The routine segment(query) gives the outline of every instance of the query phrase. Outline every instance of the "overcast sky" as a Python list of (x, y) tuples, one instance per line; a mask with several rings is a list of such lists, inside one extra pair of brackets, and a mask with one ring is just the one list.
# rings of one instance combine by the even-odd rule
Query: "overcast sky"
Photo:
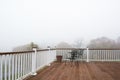
[(53, 43), (57, 43), (63, 41), (69, 42), (72, 43), (77, 39), (81, 38), (88, 42), (92, 39), (99, 37), (105, 36), (110, 38), (115, 39), (119, 36), (120, 36), (120, 0), (0, 0), (0, 51), (3, 50), (9, 50), (14, 47), (17, 46), (26, 44), (32, 41), (42, 45), (46, 44), (49, 45)]

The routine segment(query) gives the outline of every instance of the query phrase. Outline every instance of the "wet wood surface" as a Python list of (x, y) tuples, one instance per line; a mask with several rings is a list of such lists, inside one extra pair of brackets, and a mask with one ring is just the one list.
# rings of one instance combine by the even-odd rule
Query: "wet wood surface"
[(36, 76), (32, 76), (26, 80), (120, 80), (120, 62), (88, 62), (90, 63), (84, 62), (67, 62), (65, 65), (65, 62), (59, 63), (55, 62), (50, 65), (52, 66), (47, 67), (40, 71), (38, 73)]

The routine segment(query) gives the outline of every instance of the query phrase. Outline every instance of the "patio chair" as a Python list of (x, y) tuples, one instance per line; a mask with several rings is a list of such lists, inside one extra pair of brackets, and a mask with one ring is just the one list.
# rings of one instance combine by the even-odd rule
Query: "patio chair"
[(83, 60), (84, 50), (82, 49), (80, 50), (78, 50), (77, 53), (77, 58), (79, 58)]
[(71, 65), (74, 60), (75, 62), (75, 60), (77, 56), (77, 50), (72, 50), (72, 51), (66, 54), (66, 58), (65, 63), (66, 66), (66, 62), (69, 61), (70, 61)]

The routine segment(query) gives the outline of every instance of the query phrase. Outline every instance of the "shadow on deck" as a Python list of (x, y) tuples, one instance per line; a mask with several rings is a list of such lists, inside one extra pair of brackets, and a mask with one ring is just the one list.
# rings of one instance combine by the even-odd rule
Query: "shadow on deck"
[(68, 61), (65, 65), (65, 62), (59, 63), (55, 62), (50, 65), (52, 66), (46, 67), (40, 71), (38, 73), (36, 76), (32, 76), (29, 78), (25, 80), (120, 80), (120, 62), (88, 62), (90, 63), (82, 62), (73, 62), (72, 64), (69, 62)]

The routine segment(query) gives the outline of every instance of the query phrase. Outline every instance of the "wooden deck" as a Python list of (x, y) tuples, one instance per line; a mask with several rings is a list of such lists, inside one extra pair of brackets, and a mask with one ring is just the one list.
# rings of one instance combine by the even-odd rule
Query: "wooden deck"
[(38, 75), (34, 76), (31, 77), (26, 80), (120, 80), (120, 62), (88, 62), (90, 63), (82, 62), (75, 62), (71, 64), (70, 62), (67, 62), (66, 66), (64, 62), (60, 63), (56, 63), (56, 62), (54, 63), (49, 67), (44, 68), (44, 69), (39, 72), (38, 71)]

